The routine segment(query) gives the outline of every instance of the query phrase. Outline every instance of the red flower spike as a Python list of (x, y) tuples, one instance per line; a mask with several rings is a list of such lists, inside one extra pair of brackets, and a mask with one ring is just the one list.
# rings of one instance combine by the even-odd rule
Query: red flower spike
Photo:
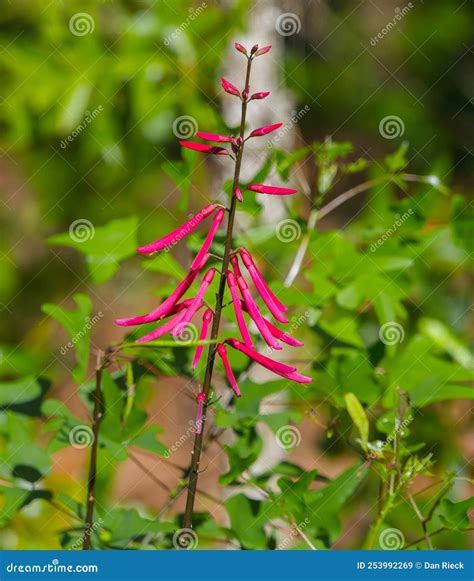
[(218, 155), (229, 155), (229, 152), (224, 148), (215, 146), (211, 146), (203, 144), (186, 141), (179, 141), (180, 145), (189, 149), (204, 153)]
[(150, 254), (171, 247), (194, 230), (200, 223), (204, 219), (211, 215), (218, 206), (218, 204), (210, 204), (197, 213), (196, 215), (172, 232), (165, 236), (147, 245), (138, 248), (137, 251), (142, 254)]
[(259, 46), (258, 44), (254, 44), (256, 45), (252, 46), (251, 51), (251, 55), (255, 55), (255, 54), (258, 50)]
[(226, 92), (232, 95), (240, 97), (240, 91), (233, 85), (228, 81), (222, 77), (221, 79), (222, 87)]
[[(206, 340), (209, 328), (213, 315), (213, 311), (210, 309), (206, 309), (203, 314), (201, 331), (200, 333), (199, 340), (202, 341)], [(193, 359), (192, 366), (193, 371), (198, 364), (202, 354), (204, 347), (203, 345), (198, 345)]]
[(224, 217), (225, 213), (224, 209), (220, 209), (214, 217), (213, 222), (208, 234), (205, 239), (203, 245), (198, 253), (195, 258), (191, 266), (191, 270), (195, 270), (200, 264), (204, 257), (208, 251), (213, 241), (215, 235)]
[(224, 344), (218, 344), (217, 347), (217, 351), (223, 363), (229, 383), (237, 397), (242, 396), (240, 391), (234, 375), (228, 360), (227, 350)]
[(260, 100), (265, 98), (271, 93), (268, 91), (264, 92), (257, 92), (251, 95), (250, 100)]
[(250, 336), (242, 311), (241, 303), (240, 299), (238, 295), (236, 279), (232, 272), (228, 271), (226, 277), (227, 275), (227, 281), (231, 294), (232, 299), (237, 322), (240, 332), (245, 344), (250, 347), (253, 347), (253, 343)]
[(225, 340), (226, 343), (245, 354), (248, 357), (252, 359), (270, 371), (282, 373), (287, 375), (295, 372), (296, 368), (287, 365), (275, 360), (269, 358), (246, 346), (236, 339), (230, 338)]
[(236, 50), (240, 52), (246, 56), (248, 56), (247, 51), (243, 45), (237, 42), (235, 42), (234, 47), (235, 45)]
[(195, 271), (191, 270), (166, 300), (158, 306), (155, 310), (148, 314), (126, 319), (119, 319), (115, 320), (115, 324), (122, 326), (133, 326), (156, 321), (169, 315), (174, 307), (191, 286), (198, 274), (209, 258), (209, 255), (204, 256), (200, 265)]
[(259, 309), (253, 298), (243, 277), (237, 277), (237, 283), (239, 287), (250, 316), (255, 323), (267, 344), (275, 350), (281, 350), (282, 348), (278, 343), (270, 332), (264, 321)]
[(274, 131), (282, 126), (282, 123), (279, 123), (271, 125), (262, 127), (254, 130), (250, 133), (249, 137), (263, 136), (273, 131)]
[(198, 131), (196, 134), (196, 136), (207, 141), (216, 142), (218, 143), (229, 142), (231, 141), (231, 137), (229, 136), (217, 134), (209, 133)]
[(271, 290), (267, 284), (256, 264), (249, 252), (245, 248), (241, 248), (240, 251), (241, 255), (245, 254), (250, 260), (255, 269), (255, 271), (259, 278), (261, 282), (264, 286), (267, 292), (270, 296), (275, 304), (276, 304), (280, 311), (284, 312), (288, 312), (289, 310), (276, 296)]
[(204, 405), (206, 401), (206, 396), (203, 392), (199, 392), (196, 396), (196, 399), (198, 404), (195, 424), (196, 434), (200, 434), (202, 430), (202, 422)]
[(273, 45), (268, 45), (260, 49), (255, 52), (254, 57), (257, 57), (263, 55), (267, 53), (271, 50), (272, 46)]
[(256, 288), (267, 307), (276, 320), (282, 323), (288, 323), (288, 319), (284, 317), (268, 292), (266, 286), (262, 283), (254, 265), (248, 254), (241, 251), (240, 252), (242, 260), (249, 273), (252, 280)]
[(205, 275), (197, 293), (188, 309), (185, 312), (184, 317), (180, 321), (180, 323), (171, 333), (172, 336), (178, 336), (182, 332), (184, 327), (190, 322), (192, 318), (203, 303), (203, 299), (207, 290), (213, 279), (216, 272), (216, 268), (211, 268)]
[(238, 201), (242, 203), (243, 202), (243, 198), (241, 190), (237, 187), (235, 188), (234, 188), (233, 192), (236, 197)]
[(297, 193), (297, 190), (288, 188), (270, 186), (262, 184), (250, 184), (246, 189), (262, 194), (279, 195), (289, 195)]

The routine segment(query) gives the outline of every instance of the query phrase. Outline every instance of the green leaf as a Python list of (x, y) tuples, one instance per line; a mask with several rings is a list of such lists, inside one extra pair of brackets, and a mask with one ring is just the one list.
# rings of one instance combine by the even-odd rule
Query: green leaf
[(187, 274), (183, 268), (170, 252), (161, 252), (151, 259), (142, 262), (142, 266), (144, 269), (163, 274), (173, 277), (177, 279), (182, 279)]
[(349, 413), (360, 434), (361, 444), (362, 448), (367, 452), (367, 446), (369, 431), (369, 422), (364, 409), (357, 398), (353, 393), (346, 393), (345, 398), (346, 406)]
[(437, 513), (444, 525), (451, 529), (462, 529), (470, 527), (469, 511), (474, 505), (474, 497), (471, 497), (463, 501), (454, 502), (446, 498), (442, 500)]
[(90, 331), (94, 322), (95, 317), (91, 320), (92, 303), (89, 297), (84, 294), (78, 293), (72, 296), (77, 306), (77, 310), (68, 310), (54, 304), (45, 304), (41, 307), (43, 312), (54, 319), (64, 327), (70, 336), (71, 340), (60, 349), (66, 353), (69, 349), (75, 349), (77, 365), (72, 372), (73, 377), (78, 384), (85, 379), (87, 373), (90, 350)]
[(0, 407), (4, 408), (14, 406), (34, 400), (42, 394), (41, 385), (35, 376), (31, 376), (12, 381), (0, 382)]
[(408, 150), (409, 144), (405, 140), (400, 146), (393, 154), (386, 156), (384, 161), (390, 172), (394, 173), (401, 170), (407, 166), (408, 162), (406, 154)]
[(419, 321), (419, 326), (421, 333), (431, 340), (438, 349), (447, 353), (458, 363), (467, 369), (474, 370), (474, 358), (469, 350), (452, 332), (444, 323), (435, 319), (424, 318)]
[(121, 261), (135, 254), (135, 250), (138, 245), (136, 236), (138, 221), (136, 217), (132, 216), (127, 218), (113, 220), (105, 225), (97, 228), (90, 222), (86, 220), (71, 224), (70, 232), (54, 235), (47, 240), (49, 244), (57, 246), (67, 246), (73, 248), (85, 255), (90, 275), (95, 283), (103, 283), (112, 277), (117, 270)]
[(268, 548), (264, 527), (266, 520), (263, 510), (263, 504), (248, 498), (242, 494), (238, 494), (225, 501), (225, 506), (231, 521), (231, 527), (242, 546), (245, 549), (263, 550)]

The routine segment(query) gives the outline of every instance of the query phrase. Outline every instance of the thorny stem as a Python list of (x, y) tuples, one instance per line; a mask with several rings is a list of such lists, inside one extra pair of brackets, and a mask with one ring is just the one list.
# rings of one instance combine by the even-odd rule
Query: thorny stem
[(86, 506), (85, 528), (83, 540), (83, 550), (91, 550), (91, 535), (93, 531), (93, 525), (95, 498), (95, 487), (97, 471), (97, 456), (99, 440), (100, 423), (102, 416), (102, 378), (103, 370), (108, 362), (108, 354), (100, 350), (97, 355), (97, 359), (95, 373), (95, 381), (94, 402), (92, 426), (93, 439), (92, 443), (89, 467), (88, 484)]
[[(216, 344), (211, 344), (209, 348), (204, 380), (202, 390), (205, 396), (205, 400), (200, 433), (196, 434), (192, 453), (191, 468), (189, 477), (187, 498), (183, 522), (183, 528), (191, 528), (192, 524), (202, 447), (207, 411), (207, 402), (211, 386), (215, 358), (217, 350)], [(225, 246), (221, 275), (212, 324), (211, 340), (215, 341), (218, 335), (226, 281), (226, 274), (228, 269), (232, 247), (232, 240), (237, 198), (233, 193), (229, 212)], [(243, 139), (236, 155), (233, 183), (233, 190), (239, 186), (240, 171), (244, 147), (244, 135), (247, 106), (247, 99), (242, 99), (241, 118), (239, 136)], [(252, 59), (250, 57), (247, 62), (246, 78), (244, 87), (246, 91), (249, 84)]]

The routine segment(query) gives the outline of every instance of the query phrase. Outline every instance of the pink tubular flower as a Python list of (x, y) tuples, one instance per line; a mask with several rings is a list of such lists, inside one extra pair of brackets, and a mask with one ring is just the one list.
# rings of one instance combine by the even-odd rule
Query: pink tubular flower
[(269, 91), (266, 91), (262, 92), (257, 92), (251, 95), (250, 100), (260, 100), (266, 98), (270, 93)]
[(287, 195), (294, 194), (298, 191), (295, 189), (287, 188), (270, 186), (262, 184), (250, 184), (246, 189), (262, 194), (279, 195)]
[(241, 397), (241, 394), (229, 362), (228, 359), (227, 352), (226, 348), (224, 344), (218, 344), (217, 351), (223, 363), (229, 383), (237, 397)]
[(198, 404), (195, 424), (196, 434), (201, 434), (202, 428), (202, 422), (204, 405), (206, 401), (206, 396), (203, 392), (199, 392), (196, 396), (196, 399)]
[(247, 51), (243, 45), (237, 42), (236, 41), (234, 45), (236, 49), (236, 50), (240, 52), (246, 56), (248, 56), (247, 53)]
[(223, 142), (230, 142), (232, 137), (223, 135), (217, 134), (209, 133), (198, 131), (195, 135), (207, 141), (216, 142), (220, 143)]
[(233, 269), (234, 273), (237, 278), (242, 276), (239, 265), (237, 256), (236, 254), (232, 254), (230, 259)]
[(168, 321), (160, 327), (140, 338), (136, 340), (136, 343), (146, 342), (155, 340), (161, 337), (167, 333), (171, 332), (177, 327), (182, 330), (181, 323), (183, 319), (186, 314), (186, 310), (183, 311)]
[(243, 198), (242, 193), (240, 189), (241, 188), (235, 187), (237, 188), (234, 188), (233, 192), (236, 197), (238, 201), (242, 203), (243, 202)]
[[(202, 319), (202, 325), (199, 340), (202, 341), (206, 340), (208, 331), (213, 315), (213, 311), (210, 309), (205, 309)], [(195, 369), (198, 364), (202, 354), (204, 346), (202, 345), (198, 345), (193, 360), (192, 365), (192, 369)]]
[(245, 248), (241, 248), (240, 251), (241, 255), (246, 255), (251, 262), (255, 270), (256, 275), (259, 277), (261, 283), (265, 288), (274, 303), (276, 304), (280, 311), (286, 312), (290, 311), (274, 294), (268, 286), (266, 282), (256, 264), (251, 255)]
[(228, 81), (222, 77), (221, 79), (222, 87), (226, 92), (232, 95), (240, 97), (240, 91), (232, 84)]
[(137, 248), (137, 252), (144, 254), (148, 254), (162, 250), (175, 244), (195, 229), (200, 223), (204, 219), (211, 215), (218, 206), (218, 204), (210, 204), (201, 210), (193, 217), (175, 230), (167, 235), (145, 246)]
[(204, 257), (208, 251), (212, 243), (217, 230), (223, 219), (225, 212), (223, 209), (220, 209), (214, 217), (212, 225), (206, 238), (200, 250), (196, 256), (191, 266), (191, 270), (195, 270), (201, 263)]
[(229, 152), (224, 148), (215, 146), (211, 146), (200, 143), (196, 143), (187, 141), (179, 141), (180, 145), (189, 149), (204, 153), (212, 154), (217, 155), (229, 155)]
[(267, 307), (276, 320), (283, 323), (288, 323), (288, 319), (284, 317), (268, 291), (266, 286), (263, 284), (254, 264), (249, 255), (241, 250), (240, 253), (244, 264), (247, 269), (256, 288)]
[(258, 307), (253, 298), (243, 277), (239, 276), (237, 279), (237, 283), (241, 292), (244, 301), (246, 305), (251, 318), (255, 323), (266, 343), (275, 350), (281, 350), (282, 348), (271, 333), (265, 323)]
[(122, 326), (130, 326), (143, 324), (156, 321), (169, 315), (177, 303), (190, 287), (197, 276), (200, 270), (205, 264), (209, 258), (209, 255), (204, 256), (198, 269), (190, 270), (186, 276), (176, 288), (162, 304), (149, 314), (126, 319), (116, 319), (115, 324)]
[(262, 127), (254, 130), (250, 133), (249, 137), (263, 136), (273, 131), (274, 131), (282, 126), (282, 123), (279, 123), (271, 125)]
[[(304, 346), (303, 342), (299, 341), (284, 331), (273, 325), (266, 317), (262, 317), (273, 336), (279, 340), (291, 346), (298, 347)], [(247, 308), (244, 302), (240, 301), (241, 308), (247, 312)]]
[(295, 372), (296, 368), (271, 359), (246, 346), (236, 339), (231, 338), (224, 340), (227, 344), (243, 353), (248, 357), (254, 360), (267, 369), (271, 371), (286, 374), (290, 374)]
[(268, 45), (260, 49), (255, 52), (254, 57), (257, 57), (263, 55), (267, 53), (271, 50), (272, 46), (273, 45)]
[(254, 347), (242, 312), (242, 309), (240, 299), (238, 295), (237, 286), (236, 280), (234, 275), (231, 271), (227, 271), (227, 280), (228, 286), (230, 290), (235, 313), (237, 322), (240, 332), (245, 344), (250, 347)]
[(197, 293), (189, 307), (185, 312), (184, 315), (177, 326), (171, 331), (171, 336), (178, 336), (186, 325), (189, 323), (197, 311), (202, 305), (204, 296), (215, 275), (216, 269), (212, 268), (205, 275)]

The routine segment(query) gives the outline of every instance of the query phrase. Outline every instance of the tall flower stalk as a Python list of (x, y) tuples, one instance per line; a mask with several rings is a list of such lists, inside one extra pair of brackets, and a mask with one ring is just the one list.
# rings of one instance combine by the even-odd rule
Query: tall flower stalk
[[(151, 341), (169, 332), (172, 336), (179, 336), (201, 309), (205, 309), (202, 317), (201, 340), (210, 339), (204, 378), (197, 399), (196, 425), (183, 527), (190, 528), (192, 524), (206, 420), (206, 414), (212, 382), (216, 355), (221, 359), (229, 384), (237, 398), (242, 396), (228, 359), (227, 346), (244, 354), (250, 359), (283, 378), (301, 383), (309, 383), (311, 379), (299, 374), (294, 367), (277, 361), (258, 352), (254, 346), (244, 313), (254, 322), (260, 334), (271, 352), (282, 349), (280, 342), (296, 347), (303, 345), (263, 316), (248, 284), (252, 284), (256, 293), (275, 320), (281, 323), (288, 323), (285, 313), (289, 310), (271, 291), (250, 252), (244, 248), (233, 248), (233, 231), (237, 205), (244, 202), (242, 190), (269, 195), (293, 195), (297, 190), (261, 184), (250, 184), (243, 186), (239, 180), (246, 140), (263, 136), (279, 128), (281, 123), (255, 129), (245, 136), (247, 109), (251, 101), (263, 100), (270, 92), (250, 93), (250, 79), (253, 60), (269, 52), (270, 46), (260, 48), (255, 44), (249, 52), (238, 42), (234, 47), (246, 57), (245, 80), (242, 91), (224, 78), (221, 84), (225, 92), (241, 100), (241, 112), (239, 134), (235, 136), (198, 132), (196, 136), (205, 141), (219, 145), (185, 141), (180, 142), (181, 146), (206, 154), (228, 156), (234, 161), (233, 192), (229, 209), (212, 202), (187, 222), (169, 234), (137, 250), (144, 255), (170, 248), (191, 232), (202, 222), (213, 216), (212, 224), (200, 250), (191, 265), (187, 275), (166, 300), (150, 313), (141, 316), (116, 320), (117, 325), (136, 325), (169, 319), (166, 323), (136, 341)], [(205, 301), (205, 295), (218, 271), (214, 267), (207, 270), (194, 297), (181, 300), (199, 276), (207, 262), (217, 256), (209, 253), (215, 235), (220, 226), (226, 212), (228, 216), (223, 257), (216, 257), (221, 261), (220, 276), (214, 309), (210, 308)], [(223, 310), (226, 284), (230, 291), (235, 318), (244, 343), (233, 337), (219, 342), (219, 331)], [(204, 349), (201, 344), (195, 354), (192, 365), (194, 370)], [(246, 270), (247, 280), (241, 270), (241, 265)]]

